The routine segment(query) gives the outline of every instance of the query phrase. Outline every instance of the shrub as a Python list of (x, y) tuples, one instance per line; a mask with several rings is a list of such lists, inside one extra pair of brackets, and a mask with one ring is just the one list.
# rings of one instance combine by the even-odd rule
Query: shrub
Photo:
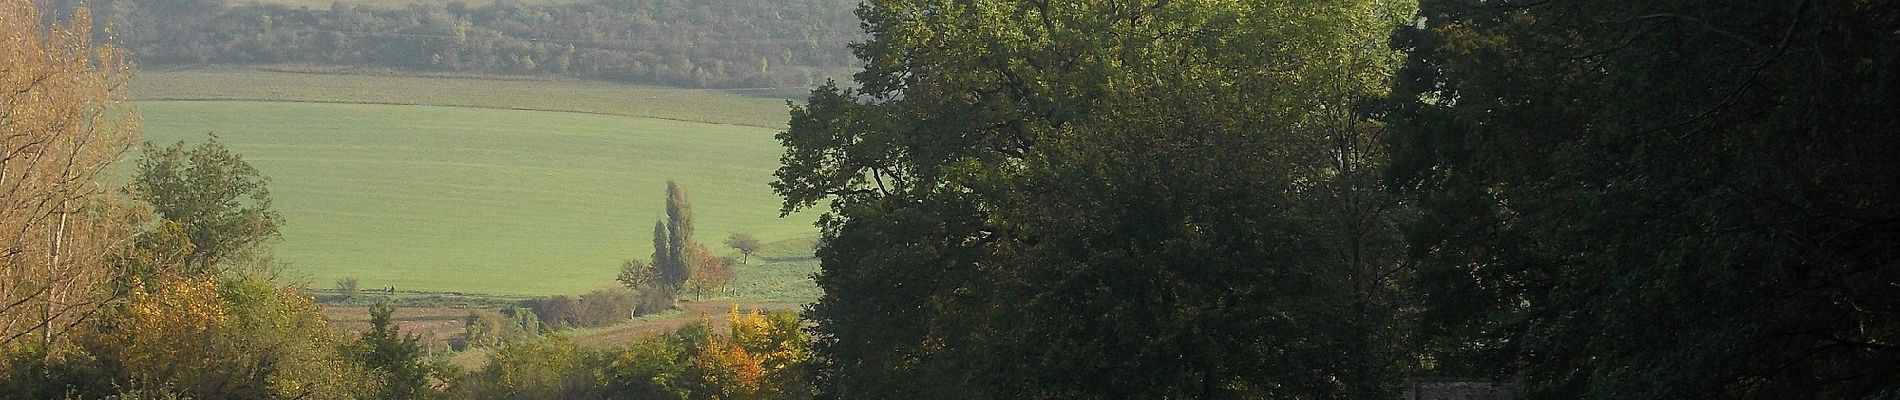
[(637, 298), (634, 292), (621, 288), (608, 288), (594, 291), (580, 297), (580, 323), (584, 326), (605, 326), (628, 320), (636, 307)]
[(674, 292), (650, 285), (636, 293), (636, 303), (632, 312), (636, 315), (648, 315), (658, 313), (673, 308), (676, 301)]
[(484, 311), (472, 312), (465, 318), (465, 332), (462, 343), (461, 349), (498, 346), (505, 343), (528, 339), (541, 333), (542, 325), (538, 317), (532, 312), (526, 309), (506, 308), (498, 311)]
[(335, 283), (336, 291), (345, 301), (354, 300), (358, 290), (358, 282), (356, 278), (352, 277), (346, 277), (338, 279)]
[(561, 329), (581, 326), (581, 311), (580, 304), (574, 299), (564, 295), (535, 300), (532, 304), (533, 311), (539, 318), (542, 325), (548, 329)]

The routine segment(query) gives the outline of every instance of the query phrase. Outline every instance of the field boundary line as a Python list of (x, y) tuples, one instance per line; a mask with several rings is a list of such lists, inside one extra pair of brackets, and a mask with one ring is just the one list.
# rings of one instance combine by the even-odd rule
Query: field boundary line
[(662, 121), (690, 121), (690, 123), (709, 123), (709, 125), (728, 125), (728, 127), (762, 127), (762, 129), (785, 129), (785, 127), (764, 127), (747, 123), (730, 123), (730, 121), (702, 121), (698, 119), (674, 118), (659, 118), (659, 116), (638, 116), (638, 114), (621, 114), (621, 112), (583, 112), (583, 110), (559, 110), (559, 108), (528, 108), (528, 106), (473, 106), (473, 104), (429, 104), (429, 102), (393, 102), (393, 100), (302, 100), (280, 99), (249, 99), (249, 97), (141, 97), (128, 100), (176, 100), (180, 102), (213, 102), (213, 100), (247, 100), (247, 102), (304, 102), (304, 104), (369, 104), (369, 106), (445, 106), (445, 108), (477, 108), (477, 110), (513, 110), (513, 112), (570, 112), (570, 114), (589, 114), (589, 116), (614, 116), (614, 118), (635, 118), (658, 119)]

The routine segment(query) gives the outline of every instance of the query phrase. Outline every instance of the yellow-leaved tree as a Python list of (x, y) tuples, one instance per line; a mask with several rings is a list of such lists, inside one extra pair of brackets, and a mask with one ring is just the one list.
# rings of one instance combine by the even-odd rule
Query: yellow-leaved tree
[(47, 20), (34, 0), (0, 0), (0, 354), (29, 343), (45, 350), (62, 341), (64, 335), (106, 306), (114, 293), (108, 286), (120, 271), (110, 257), (131, 242), (128, 207), (101, 182), (110, 164), (121, 156), (137, 138), (138, 113), (121, 102), (131, 67), (120, 48), (94, 41), (91, 17), (83, 6), (57, 22)]
[(692, 359), (691, 368), (700, 387), (692, 392), (705, 397), (736, 399), (799, 399), (812, 397), (813, 389), (803, 367), (810, 362), (809, 340), (796, 313), (785, 311), (768, 313), (762, 310), (743, 311), (735, 304), (727, 317), (732, 326), (728, 335), (706, 335)]

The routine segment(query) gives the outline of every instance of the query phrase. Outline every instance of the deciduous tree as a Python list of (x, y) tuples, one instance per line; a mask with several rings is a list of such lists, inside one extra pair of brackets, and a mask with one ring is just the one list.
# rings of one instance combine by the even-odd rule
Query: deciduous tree
[(1900, 185), (1896, 187), (1900, 96), (1893, 71), (1900, 70), (1900, 8), (1890, 3), (1792, 0), (1711, 4), (1691, 1), (1503, 2), (1423, 1), (1421, 23), (1396, 35), (1394, 43), (1411, 53), (1386, 121), (1394, 128), (1392, 183), (1426, 211), (1409, 231), (1425, 309), (1426, 357), (1435, 360), (1433, 373), (1522, 378), (1536, 396), (1552, 398), (1787, 398), (1852, 399), (1890, 397), (1900, 389), (1890, 377), (1900, 373), (1900, 295), (1900, 259), (1893, 246), (1900, 229)]
[(193, 244), (187, 265), (200, 271), (216, 271), (227, 270), (256, 259), (268, 244), (280, 237), (279, 230), (284, 218), (272, 208), (267, 178), (220, 142), (214, 134), (199, 145), (187, 150), (183, 141), (164, 147), (144, 144), (130, 191), (136, 199), (149, 203), (160, 218), (181, 224)]
[(35, 0), (2, 0), (0, 6), (0, 71), (0, 352), (18, 349), (20, 340), (33, 340), (48, 353), (64, 334), (97, 313), (118, 293), (109, 284), (124, 272), (112, 259), (132, 241), (133, 211), (100, 182), (137, 136), (138, 112), (121, 101), (131, 69), (122, 49), (111, 43), (95, 42), (94, 22), (88, 9), (74, 10), (61, 22), (41, 18), (49, 13)]
[(778, 136), (787, 149), (773, 184), (789, 212), (825, 202), (819, 300), (811, 310), (826, 395), (844, 398), (1230, 398), (1371, 398), (1388, 396), (1406, 371), (1406, 318), (1397, 289), (1403, 279), (1394, 227), (1398, 215), (1394, 197), (1362, 192), (1377, 184), (1380, 124), (1362, 112), (1361, 104), (1380, 99), (1401, 54), (1384, 46), (1393, 27), (1412, 22), (1412, 5), (1404, 1), (1351, 1), (1313, 5), (1220, 1), (1168, 1), (1149, 4), (893, 1), (870, 1), (859, 11), (872, 38), (855, 49), (866, 66), (853, 90), (824, 86), (793, 111), (789, 128)]
[(733, 233), (726, 239), (725, 243), (727, 246), (739, 251), (742, 257), (741, 263), (749, 263), (749, 257), (756, 254), (762, 249), (763, 245), (759, 240), (751, 235), (743, 233)]

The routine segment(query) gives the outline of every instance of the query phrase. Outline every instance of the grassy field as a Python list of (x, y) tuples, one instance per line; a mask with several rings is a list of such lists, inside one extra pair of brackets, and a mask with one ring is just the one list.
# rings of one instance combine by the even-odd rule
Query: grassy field
[[(662, 216), (665, 181), (678, 180), (690, 191), (699, 240), (715, 246), (730, 232), (747, 232), (791, 250), (742, 274), (745, 297), (814, 299), (808, 276), (816, 267), (808, 257), (813, 214), (777, 219), (778, 199), (767, 186), (781, 150), (772, 137), (775, 129), (598, 114), (405, 105), (230, 101), (146, 101), (134, 102), (143, 113), (146, 139), (158, 142), (201, 141), (211, 131), (271, 178), (275, 205), (289, 220), (276, 255), (320, 288), (343, 276), (355, 276), (366, 289), (392, 285), (400, 290), (514, 294), (572, 294), (610, 285), (622, 259), (650, 257), (652, 221)], [(245, 82), (226, 85), (230, 91), (291, 90), (285, 100), (327, 96)], [(560, 85), (545, 97), (531, 97), (532, 84), (511, 95), (520, 103), (561, 101)], [(136, 95), (148, 99), (155, 89), (143, 74)], [(441, 103), (472, 102), (480, 99), (446, 96)], [(334, 88), (336, 96), (377, 94)], [(235, 81), (258, 75), (242, 74), (231, 79), (203, 77), (205, 81)], [(345, 77), (343, 81), (362, 82), (375, 77)], [(420, 78), (397, 78), (394, 82), (418, 82)]]
[(788, 119), (786, 100), (716, 90), (672, 88), (596, 82), (510, 79), (482, 79), (471, 77), (386, 75), (354, 73), (319, 73), (228, 67), (139, 72), (129, 89), (132, 100), (241, 100), (460, 106), (505, 109), (569, 111), (751, 126), (780, 129)]

